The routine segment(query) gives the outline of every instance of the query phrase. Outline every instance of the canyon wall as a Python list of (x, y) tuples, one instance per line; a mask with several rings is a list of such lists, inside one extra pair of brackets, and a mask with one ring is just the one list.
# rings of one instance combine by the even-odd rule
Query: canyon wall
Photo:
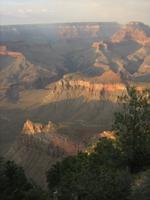
[(83, 79), (74, 80), (62, 79), (56, 83), (46, 87), (49, 91), (49, 94), (45, 97), (44, 102), (45, 103), (49, 101), (54, 101), (57, 95), (58, 98), (56, 99), (63, 100), (66, 98), (70, 98), (70, 99), (82, 97), (82, 96), (86, 98), (84, 99), (91, 100), (105, 100), (115, 102), (117, 101), (118, 95), (121, 95), (126, 92), (126, 86), (122, 83), (113, 83), (109, 83), (93, 82), (89, 80), (81, 80)]
[(147, 26), (139, 22), (132, 22), (128, 24), (123, 27), (122, 29), (112, 36), (112, 42), (115, 43), (119, 43), (124, 40), (133, 40), (139, 43), (140, 44), (148, 46), (150, 46), (150, 28)]
[(83, 146), (79, 144), (75, 143), (74, 143), (68, 138), (61, 135), (57, 133), (57, 126), (51, 122), (49, 120), (48, 124), (34, 123), (32, 121), (28, 120), (25, 123), (21, 134), (16, 141), (12, 146), (6, 155), (7, 159), (15, 160), (15, 162), (23, 167), (27, 175), (28, 176), (34, 180), (35, 182), (43, 187), (46, 187), (46, 172), (52, 165), (58, 161), (62, 160), (65, 156), (72, 155), (76, 154), (79, 151), (83, 150)]

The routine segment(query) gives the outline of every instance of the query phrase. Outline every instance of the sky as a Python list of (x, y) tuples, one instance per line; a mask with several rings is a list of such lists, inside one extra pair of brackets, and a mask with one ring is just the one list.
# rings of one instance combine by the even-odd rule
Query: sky
[(123, 24), (131, 21), (140, 21), (146, 24), (150, 25), (150, 0), (0, 0), (0, 24), (8, 25), (9, 24), (37, 24), (46, 23), (69, 22), (103, 22), (110, 21), (108, 22), (115, 21)]

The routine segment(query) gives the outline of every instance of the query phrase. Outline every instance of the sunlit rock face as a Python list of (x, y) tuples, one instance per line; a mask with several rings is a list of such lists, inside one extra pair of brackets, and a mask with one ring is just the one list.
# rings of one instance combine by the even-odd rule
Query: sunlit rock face
[(124, 26), (120, 31), (115, 34), (114, 35), (112, 38), (112, 42), (115, 43), (120, 43), (122, 41), (133, 40), (139, 43), (139, 44), (146, 45), (150, 45), (150, 28), (142, 23), (138, 22), (130, 22), (130, 23)]
[(48, 124), (37, 123), (27, 120), (24, 124), (21, 135), (19, 136), (6, 155), (7, 158), (15, 160), (16, 163), (20, 165), (24, 168), (26, 174), (40, 185), (43, 187), (46, 187), (46, 178), (45, 174), (48, 169), (54, 164), (58, 161), (62, 160), (65, 157), (69, 155), (74, 155), (81, 151), (85, 152), (89, 154), (93, 152), (95, 145), (94, 141), (96, 141), (102, 138), (106, 138), (108, 139), (115, 140), (115, 134), (109, 131), (105, 131), (101, 133), (97, 133), (93, 140), (93, 145), (87, 149), (83, 144), (72, 142), (68, 137), (61, 135), (57, 132), (57, 125), (49, 121)]
[(9, 51), (6, 46), (0, 46), (0, 56), (9, 56), (13, 58), (20, 59), (20, 58), (24, 58), (23, 54), (19, 52), (17, 52)]
[(116, 138), (116, 136), (114, 132), (112, 131), (105, 131), (99, 134), (99, 136), (100, 138), (104, 138), (112, 140), (115, 140)]
[(30, 135), (42, 134), (42, 133), (44, 134), (52, 132), (55, 133), (56, 131), (56, 126), (50, 121), (49, 120), (48, 124), (44, 125), (40, 123), (33, 123), (32, 121), (28, 120), (27, 120), (24, 125), (22, 132), (23, 134)]
[[(58, 128), (56, 124), (55, 124), (50, 121), (46, 124), (38, 123), (33, 123), (32, 121), (28, 120), (24, 123), (21, 136), (23, 138), (29, 138), (26, 140), (24, 140), (25, 143), (28, 142), (32, 144), (32, 141), (34, 146), (34, 141), (38, 140), (39, 142), (40, 143), (47, 146), (46, 148), (50, 148), (48, 147), (52, 145), (52, 149), (54, 146), (63, 150), (64, 154), (73, 154), (77, 152), (76, 144), (70, 141), (68, 137), (64, 137), (63, 135), (58, 134), (57, 128)], [(59, 158), (59, 155), (58, 156)]]
[(27, 120), (24, 124), (21, 135), (19, 136), (6, 155), (7, 158), (12, 160), (13, 159), (18, 164), (24, 168), (26, 174), (31, 178), (38, 184), (42, 186), (42, 187), (46, 187), (46, 178), (45, 174), (48, 169), (54, 164), (58, 161), (62, 160), (65, 157), (69, 155), (74, 155), (78, 153), (76, 152), (83, 150), (83, 145), (81, 145), (70, 140), (68, 137), (58, 134), (57, 129), (57, 125), (49, 121), (47, 124), (37, 123), (35, 123), (29, 120)]
[(59, 100), (63, 100), (67, 98), (70, 99), (81, 97), (83, 97), (89, 101), (92, 100), (106, 100), (110, 101), (115, 102), (117, 101), (118, 95), (120, 95), (126, 92), (126, 88), (124, 84), (121, 81), (118, 75), (110, 71), (109, 71), (105, 73), (100, 77), (96, 77), (98, 78), (94, 80), (92, 78), (88, 80), (80, 79), (68, 79), (70, 78), (63, 79), (51, 85), (47, 86), (48, 91), (49, 89), (49, 94), (44, 98), (45, 103), (49, 101), (52, 101), (56, 99)]
[(102, 139), (112, 140), (112, 141), (116, 140), (116, 133), (112, 131), (104, 131), (102, 132), (101, 132), (97, 134), (93, 137), (91, 141), (92, 141), (91, 144), (91, 146), (90, 147), (85, 149), (85, 153), (87, 153), (89, 155), (94, 152), (98, 141)]
[[(0, 32), (3, 36), (0, 40), (0, 51), (0, 108), (5, 108), (0, 117), (1, 124), (0, 131), (3, 135), (4, 140), (9, 142), (7, 157), (14, 160), (24, 168), (28, 176), (32, 178), (43, 186), (46, 182), (45, 177), (45, 172), (56, 162), (69, 155), (73, 155), (81, 150), (85, 151), (85, 146), (94, 141), (94, 145), (100, 138), (115, 139), (115, 134), (110, 132), (114, 118), (114, 113), (120, 109), (118, 102), (118, 97), (127, 94), (127, 86), (131, 84), (136, 86), (138, 90), (148, 87), (150, 78), (149, 67), (150, 64), (149, 27), (139, 23), (132, 22), (124, 26), (121, 26), (114, 23), (78, 23), (45, 25), (0, 27)], [(15, 132), (15, 136), (11, 137)]]
[(84, 38), (82, 39), (89, 38), (100, 38), (98, 39), (106, 38), (106, 34), (109, 38), (113, 33), (119, 29), (119, 24), (115, 23), (107, 23), (109, 24), (101, 23), (72, 23), (70, 24), (63, 24), (58, 26), (58, 34), (61, 39), (73, 39), (77, 38), (79, 39)]

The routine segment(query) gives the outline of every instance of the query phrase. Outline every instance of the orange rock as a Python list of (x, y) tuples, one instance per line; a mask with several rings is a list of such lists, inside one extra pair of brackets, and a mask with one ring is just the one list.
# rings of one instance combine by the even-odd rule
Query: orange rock
[(148, 36), (147, 35), (144, 31), (145, 30), (140, 30), (139, 28), (134, 26), (132, 28), (132, 24), (130, 25), (131, 24), (127, 25), (122, 29), (120, 31), (113, 35), (112, 40), (113, 43), (119, 43), (127, 39), (129, 40), (130, 39), (135, 41), (139, 43), (140, 44), (145, 45), (149, 45), (150, 43), (150, 37)]
[(104, 138), (114, 140), (116, 140), (116, 136), (114, 132), (110, 131), (105, 131), (101, 133), (100, 134), (100, 138)]
[(6, 46), (0, 46), (0, 56), (9, 56), (15, 58), (19, 58), (23, 57), (23, 54), (19, 52), (9, 51), (8, 51)]

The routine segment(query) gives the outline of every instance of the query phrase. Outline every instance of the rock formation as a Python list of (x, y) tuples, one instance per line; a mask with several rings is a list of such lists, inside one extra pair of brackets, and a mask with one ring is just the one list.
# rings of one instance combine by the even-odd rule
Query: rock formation
[[(10, 148), (7, 154), (7, 158), (15, 160), (19, 164), (23, 166), (27, 174), (40, 184), (45, 184), (45, 173), (49, 167), (57, 161), (61, 160), (64, 156), (76, 154), (80, 150), (85, 150), (84, 145), (90, 143), (94, 138), (94, 142), (103, 137), (115, 140), (115, 134), (109, 131), (102, 132), (105, 130), (111, 130), (113, 119), (113, 114), (120, 108), (117, 102), (119, 96), (127, 93), (127, 85), (131, 84), (136, 86), (138, 90), (149, 87), (150, 73), (150, 49), (149, 42), (150, 34), (149, 27), (143, 24), (132, 22), (122, 27), (115, 23), (76, 23), (64, 24), (25, 26), (17, 27), (19, 26), (1, 27), (0, 32), (3, 36), (0, 40), (1, 45), (0, 48), (0, 109), (4, 117), (0, 119), (0, 131), (3, 135), (3, 139)], [(15, 99), (15, 101), (7, 101), (10, 100)]]
[(115, 43), (120, 43), (121, 41), (128, 40), (133, 40), (139, 43), (139, 44), (146, 45), (150, 45), (150, 28), (142, 23), (138, 22), (130, 22), (130, 23), (124, 26), (120, 31), (115, 34), (114, 35), (112, 38), (112, 42)]
[(34, 65), (29, 62), (22, 53), (18, 52), (8, 51), (6, 46), (0, 46), (0, 65), (1, 63), (0, 70), (0, 97), (2, 98), (7, 97), (10, 99), (18, 99), (16, 97), (20, 89), (41, 88), (45, 86), (45, 84), (49, 83), (53, 75), (50, 71)]
[(61, 39), (68, 39), (83, 38), (81, 39), (90, 38), (101, 38), (106, 37), (104, 33), (108, 29), (109, 29), (109, 33), (106, 33), (110, 36), (117, 30), (119, 29), (119, 24), (115, 23), (110, 23), (106, 24), (102, 23), (70, 23), (66, 24), (59, 25), (58, 29), (59, 35)]
[(55, 133), (56, 131), (56, 127), (50, 120), (47, 125), (44, 125), (40, 123), (35, 123), (31, 122), (33, 121), (27, 120), (24, 125), (22, 132), (23, 134), (30, 135), (42, 134), (42, 133), (44, 134), (52, 132)]
[(26, 174), (43, 187), (46, 187), (46, 178), (45, 174), (46, 172), (52, 165), (53, 164), (62, 159), (66, 156), (76, 154), (79, 150), (83, 150), (83, 146), (76, 143), (74, 143), (66, 137), (63, 136), (57, 133), (57, 126), (51, 122), (49, 121), (47, 125), (44, 125), (40, 123), (33, 123), (32, 121), (28, 120), (27, 120), (24, 125), (23, 127), (22, 134), (18, 137), (16, 141), (12, 146), (9, 151), (6, 155), (7, 158), (15, 160), (15, 162), (22, 166), (25, 170)]
[(24, 58), (23, 54), (19, 52), (9, 51), (8, 50), (6, 46), (0, 46), (0, 56), (9, 56), (13, 58), (20, 59), (20, 58)]

